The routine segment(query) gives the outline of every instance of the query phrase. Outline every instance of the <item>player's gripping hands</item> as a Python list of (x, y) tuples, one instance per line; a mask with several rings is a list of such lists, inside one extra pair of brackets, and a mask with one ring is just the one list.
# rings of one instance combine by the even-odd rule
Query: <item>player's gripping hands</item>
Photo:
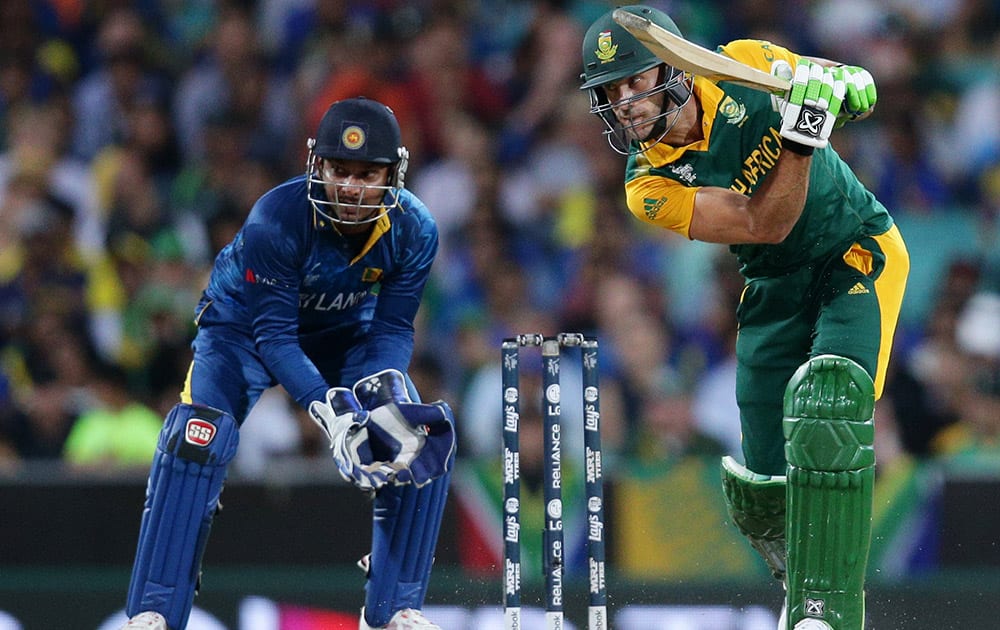
[(394, 471), (387, 463), (374, 461), (371, 455), (367, 425), (369, 420), (369, 413), (362, 409), (352, 390), (340, 387), (328, 389), (325, 401), (313, 401), (308, 408), (312, 418), (328, 437), (335, 462), (342, 477), (362, 490), (374, 491), (379, 489), (391, 480)]
[(385, 370), (359, 380), (351, 390), (340, 387), (328, 389), (325, 401), (314, 401), (309, 408), (310, 415), (330, 439), (334, 459), (342, 476), (362, 490), (376, 491), (387, 484), (422, 486), (446, 473), (452, 464), (455, 445), (454, 418), (448, 405), (442, 401), (426, 404), (412, 402), (407, 393), (403, 375), (398, 370)]
[(780, 132), (786, 148), (796, 153), (808, 155), (816, 148), (826, 148), (831, 133), (835, 126), (845, 94), (846, 88), (843, 73), (800, 57), (792, 75), (790, 89), (782, 105), (782, 121)]
[(845, 94), (842, 109), (836, 126), (839, 127), (848, 121), (866, 117), (873, 109), (877, 100), (877, 92), (874, 79), (868, 71), (858, 66), (836, 66), (831, 69), (835, 76), (843, 80), (845, 84)]

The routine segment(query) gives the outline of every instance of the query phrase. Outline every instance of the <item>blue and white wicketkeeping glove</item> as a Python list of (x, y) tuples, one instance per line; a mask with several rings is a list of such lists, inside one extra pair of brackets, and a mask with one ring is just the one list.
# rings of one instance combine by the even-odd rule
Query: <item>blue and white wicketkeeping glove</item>
[(309, 411), (311, 417), (329, 438), (334, 460), (342, 477), (362, 490), (376, 491), (392, 480), (395, 472), (391, 466), (375, 460), (370, 449), (368, 429), (370, 414), (361, 407), (352, 390), (340, 387), (328, 389), (325, 401), (315, 401), (310, 404)]
[(315, 401), (309, 405), (310, 416), (328, 436), (338, 470), (345, 479), (363, 490), (376, 491), (389, 483), (397, 485), (413, 484), (420, 487), (450, 471), (456, 443), (453, 414), (449, 406), (442, 401), (426, 404), (412, 402), (407, 392), (404, 377), (398, 370), (385, 370), (359, 380), (352, 389), (337, 387), (328, 390), (325, 401)]
[(445, 474), (452, 466), (456, 440), (453, 414), (447, 403), (440, 401), (428, 404), (412, 402), (407, 392), (404, 377), (398, 370), (388, 369), (361, 379), (354, 386), (353, 391), (358, 401), (369, 413), (367, 428), (373, 459), (386, 462), (395, 471), (391, 479), (395, 484), (410, 483), (420, 487)]

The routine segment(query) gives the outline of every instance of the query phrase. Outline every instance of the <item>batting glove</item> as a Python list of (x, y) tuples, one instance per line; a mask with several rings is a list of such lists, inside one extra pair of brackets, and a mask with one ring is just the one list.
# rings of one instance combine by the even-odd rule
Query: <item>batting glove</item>
[(845, 93), (842, 110), (838, 117), (837, 127), (841, 126), (848, 121), (857, 119), (868, 115), (874, 108), (877, 98), (877, 93), (874, 79), (868, 71), (857, 66), (838, 66), (830, 69), (835, 78), (839, 78), (845, 82)]
[(814, 149), (826, 147), (837, 117), (840, 112), (846, 89), (843, 78), (835, 76), (832, 70), (801, 57), (796, 66), (788, 96), (783, 108), (780, 135), (786, 140), (785, 147), (797, 153), (808, 154)]

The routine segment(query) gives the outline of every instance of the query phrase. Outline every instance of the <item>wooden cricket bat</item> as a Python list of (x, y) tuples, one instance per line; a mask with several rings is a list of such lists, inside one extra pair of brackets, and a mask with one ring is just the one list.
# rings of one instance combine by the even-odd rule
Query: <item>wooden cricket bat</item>
[(669, 65), (680, 70), (718, 81), (728, 81), (766, 92), (787, 91), (791, 83), (787, 80), (764, 72), (688, 41), (663, 28), (647, 19), (622, 9), (615, 9), (612, 15), (613, 19), (635, 37), (655, 55)]

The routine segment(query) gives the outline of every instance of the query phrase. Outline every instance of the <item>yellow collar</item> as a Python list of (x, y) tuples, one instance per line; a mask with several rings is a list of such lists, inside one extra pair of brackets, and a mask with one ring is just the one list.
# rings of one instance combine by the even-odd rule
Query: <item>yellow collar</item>
[(662, 142), (655, 145), (637, 158), (641, 160), (645, 158), (652, 166), (659, 166), (678, 161), (687, 150), (702, 151), (707, 151), (709, 140), (720, 103), (724, 97), (724, 93), (714, 82), (699, 76), (694, 76), (693, 89), (694, 97), (698, 99), (702, 111), (701, 116), (703, 128), (702, 138), (695, 142), (682, 146), (674, 146)]

